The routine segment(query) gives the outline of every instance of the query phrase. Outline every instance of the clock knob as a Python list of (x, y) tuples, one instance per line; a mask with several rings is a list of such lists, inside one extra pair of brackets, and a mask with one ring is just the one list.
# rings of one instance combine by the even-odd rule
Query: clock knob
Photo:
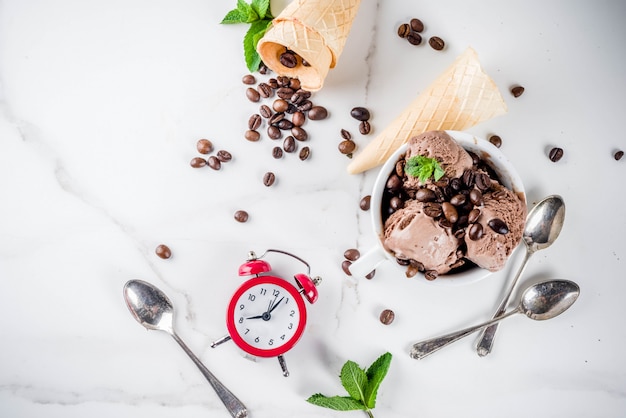
[(268, 272), (272, 269), (269, 263), (263, 260), (256, 259), (254, 260), (250, 260), (243, 264), (239, 268), (239, 276), (256, 275)]
[(312, 304), (316, 302), (318, 298), (318, 292), (316, 287), (321, 281), (321, 277), (315, 277), (312, 279), (305, 274), (300, 273), (293, 276), (301, 292), (308, 301), (308, 302)]

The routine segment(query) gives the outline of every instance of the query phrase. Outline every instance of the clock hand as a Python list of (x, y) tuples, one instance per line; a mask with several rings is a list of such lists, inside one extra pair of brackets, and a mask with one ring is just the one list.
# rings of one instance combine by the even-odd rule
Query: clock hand
[(278, 302), (274, 304), (268, 312), (269, 313), (273, 312), (283, 300), (284, 298), (283, 296)]
[(264, 314), (250, 317), (245, 318), (247, 319), (256, 319), (263, 318), (265, 316), (265, 312)]

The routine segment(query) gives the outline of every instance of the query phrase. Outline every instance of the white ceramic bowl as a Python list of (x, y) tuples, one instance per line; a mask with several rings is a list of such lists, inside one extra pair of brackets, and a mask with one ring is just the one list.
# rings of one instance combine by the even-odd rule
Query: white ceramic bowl
[[(371, 195), (371, 201), (370, 210), (372, 226), (372, 231), (376, 238), (377, 246), (366, 252), (355, 262), (349, 268), (354, 277), (363, 277), (383, 262), (390, 261), (398, 267), (398, 271), (404, 278), (406, 271), (406, 267), (398, 265), (393, 255), (384, 249), (381, 241), (383, 226), (381, 207), (383, 194), (388, 177), (395, 169), (396, 162), (407, 149), (406, 143), (396, 151), (383, 165), (375, 181)], [(526, 203), (524, 186), (515, 168), (499, 149), (488, 141), (465, 132), (453, 131), (445, 131), (465, 149), (475, 153), (495, 171), (502, 184), (513, 191)], [(456, 285), (472, 283), (487, 277), (491, 272), (482, 268), (474, 267), (461, 272), (450, 274), (440, 275), (436, 280), (430, 281), (426, 280), (421, 272), (414, 277), (435, 285)]]

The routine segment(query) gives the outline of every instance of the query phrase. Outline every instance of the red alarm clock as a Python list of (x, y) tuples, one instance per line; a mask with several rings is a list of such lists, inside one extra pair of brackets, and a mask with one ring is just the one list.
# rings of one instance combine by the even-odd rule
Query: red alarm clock
[[(239, 267), (239, 276), (255, 276), (242, 284), (234, 293), (227, 308), (226, 320), (228, 335), (212, 343), (212, 348), (231, 339), (235, 344), (245, 352), (257, 357), (277, 357), (285, 377), (289, 374), (283, 354), (294, 347), (301, 337), (306, 327), (307, 315), (305, 300), (312, 304), (316, 302), (318, 295), (316, 287), (321, 281), (320, 277), (310, 278), (310, 265), (300, 258), (283, 250), (268, 249), (261, 257), (257, 257), (254, 252), (250, 252), (246, 263)], [(296, 287), (285, 279), (272, 275), (270, 264), (262, 259), (269, 252), (279, 253), (292, 257), (301, 262), (307, 267), (307, 274), (299, 273), (294, 276)]]

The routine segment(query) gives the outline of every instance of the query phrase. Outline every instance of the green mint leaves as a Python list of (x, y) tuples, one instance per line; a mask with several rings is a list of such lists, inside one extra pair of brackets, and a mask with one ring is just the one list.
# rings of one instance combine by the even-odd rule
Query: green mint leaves
[(421, 182), (424, 183), (432, 176), (437, 182), (445, 174), (444, 170), (436, 159), (427, 157), (420, 155), (416, 155), (407, 160), (405, 167), (405, 172), (412, 177), (418, 177)]
[(226, 24), (249, 23), (250, 27), (244, 37), (243, 43), (246, 65), (250, 72), (257, 71), (261, 63), (261, 59), (256, 50), (256, 46), (267, 30), (272, 21), (273, 17), (270, 11), (270, 0), (251, 0), (250, 5), (243, 0), (237, 0), (237, 8), (228, 12), (221, 22), (221, 24)]
[(381, 356), (366, 370), (360, 368), (359, 365), (352, 361), (348, 361), (343, 365), (340, 375), (341, 383), (350, 396), (338, 396), (328, 397), (318, 393), (313, 395), (306, 400), (308, 402), (318, 406), (340, 411), (361, 410), (365, 411), (370, 418), (374, 418), (371, 409), (375, 408), (378, 389), (388, 370), (393, 356), (387, 352)]

